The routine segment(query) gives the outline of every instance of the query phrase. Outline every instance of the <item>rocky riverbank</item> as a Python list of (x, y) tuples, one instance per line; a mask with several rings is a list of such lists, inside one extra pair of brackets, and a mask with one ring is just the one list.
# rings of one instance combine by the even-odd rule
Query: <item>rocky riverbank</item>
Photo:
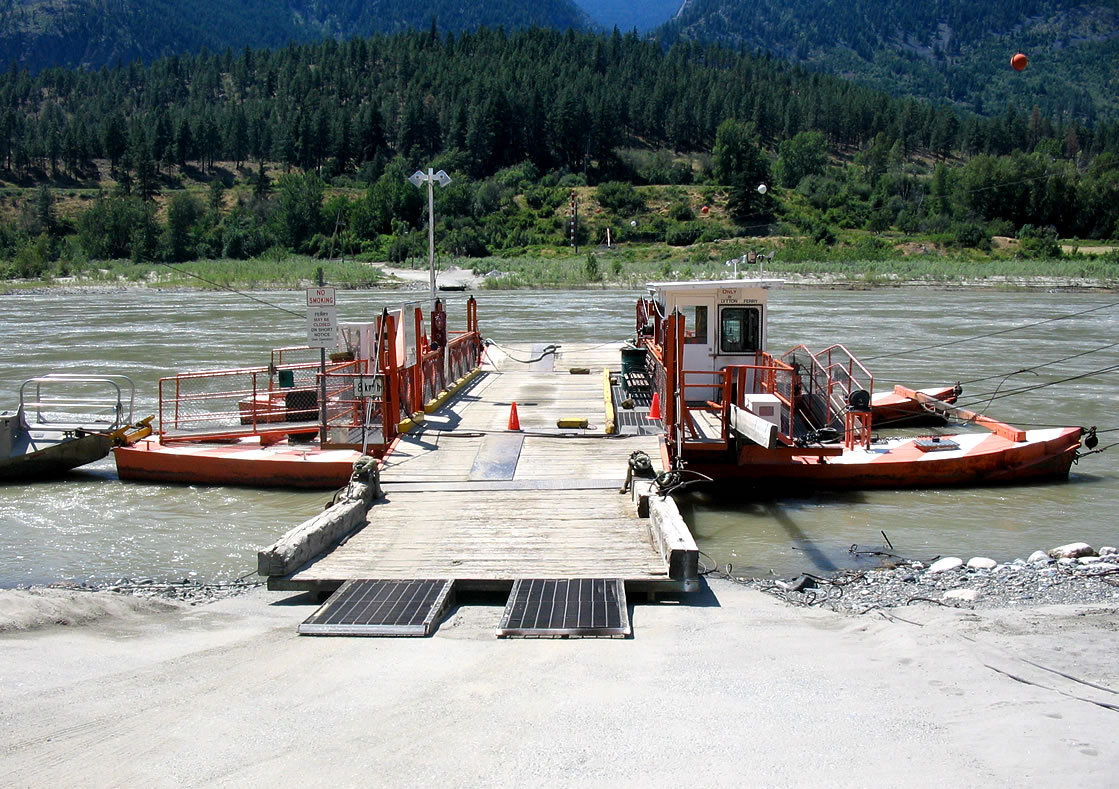
[(1032, 607), (1054, 605), (1111, 604), (1119, 608), (1119, 550), (1109, 546), (1096, 550), (1084, 543), (1073, 543), (1046, 551), (1036, 551), (1027, 558), (1002, 563), (983, 557), (974, 557), (966, 561), (958, 557), (944, 557), (930, 563), (886, 556), (886, 565), (879, 569), (848, 571), (829, 577), (803, 575), (794, 579), (744, 578), (717, 571), (709, 573), (770, 594), (795, 605), (818, 607), (855, 615), (879, 609), (899, 609), (914, 605), (935, 605), (962, 608)]

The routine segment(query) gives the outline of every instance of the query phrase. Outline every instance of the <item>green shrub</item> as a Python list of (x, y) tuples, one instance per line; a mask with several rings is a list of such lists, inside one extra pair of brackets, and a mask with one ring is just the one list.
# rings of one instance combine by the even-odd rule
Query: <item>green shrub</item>
[(631, 216), (645, 210), (645, 200), (629, 182), (610, 181), (599, 185), (595, 193), (596, 200), (605, 209), (624, 216)]
[(593, 281), (597, 281), (600, 277), (600, 271), (598, 262), (594, 253), (588, 253), (584, 265), (584, 273), (587, 279)]
[(1029, 257), (1050, 258), (1060, 258), (1062, 254), (1056, 231), (1052, 226), (1036, 227), (1031, 224), (1025, 224), (1019, 230), (1017, 236), (1021, 244), (1021, 250), (1024, 255)]
[(811, 233), (811, 237), (814, 243), (819, 245), (830, 246), (834, 245), (837, 239), (834, 233), (828, 225), (824, 224), (820, 224), (815, 227)]
[(688, 246), (696, 242), (700, 237), (704, 230), (703, 226), (698, 223), (676, 223), (669, 225), (665, 232), (664, 241), (671, 246)]
[(961, 222), (954, 226), (953, 241), (955, 245), (967, 248), (978, 248), (986, 251), (991, 249), (991, 240), (982, 226), (975, 223)]
[(695, 213), (690, 203), (685, 199), (673, 203), (670, 207), (668, 212), (670, 217), (675, 221), (684, 222), (695, 220)]

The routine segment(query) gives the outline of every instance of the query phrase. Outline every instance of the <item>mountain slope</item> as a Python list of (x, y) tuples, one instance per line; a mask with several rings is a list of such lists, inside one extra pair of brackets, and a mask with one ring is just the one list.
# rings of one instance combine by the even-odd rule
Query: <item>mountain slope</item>
[(251, 47), (273, 47), (331, 37), (341, 38), (428, 28), (435, 19), (440, 32), (472, 30), (482, 25), (515, 30), (534, 26), (583, 29), (591, 26), (590, 18), (569, 0), (540, 0), (529, 5), (513, 0), (482, 0), (469, 4), (443, 0), (0, 0), (0, 55), (6, 66), (14, 63), (36, 71), (53, 66), (94, 68), (137, 59), (148, 61), (168, 55)]
[(607, 31), (617, 27), (622, 33), (627, 33), (635, 29), (639, 32), (647, 32), (665, 23), (674, 16), (683, 4), (683, 0), (575, 0), (576, 4), (585, 11), (597, 25)]
[[(818, 69), (853, 78), (896, 95), (912, 95), (937, 100), (949, 100), (987, 114), (1001, 113), (1010, 102), (1026, 108), (1037, 104), (1046, 115), (1092, 121), (1099, 117), (1119, 117), (1119, 97), (1114, 88), (1119, 76), (1119, 0), (1005, 0), (995, 3), (936, 0), (913, 4), (908, 0), (689, 0), (680, 15), (658, 31), (667, 44), (681, 39), (715, 42), (769, 52)], [(1031, 58), (1026, 72), (1014, 72), (1009, 65), (1010, 56), (1021, 50)]]

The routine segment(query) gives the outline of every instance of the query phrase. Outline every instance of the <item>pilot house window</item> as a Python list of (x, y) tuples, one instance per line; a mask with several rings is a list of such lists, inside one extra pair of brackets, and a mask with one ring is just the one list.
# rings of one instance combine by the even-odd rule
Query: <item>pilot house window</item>
[(724, 353), (739, 353), (752, 352), (759, 349), (761, 343), (760, 328), (760, 309), (756, 307), (724, 307), (720, 313), (720, 351)]
[(705, 344), (709, 343), (708, 332), (708, 306), (698, 305), (684, 308), (685, 322), (685, 344)]

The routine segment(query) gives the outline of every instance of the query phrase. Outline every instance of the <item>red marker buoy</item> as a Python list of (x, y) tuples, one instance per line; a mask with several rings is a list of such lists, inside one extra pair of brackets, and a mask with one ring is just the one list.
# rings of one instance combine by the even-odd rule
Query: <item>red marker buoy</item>
[(1020, 52), (1011, 57), (1011, 66), (1017, 71), (1022, 71), (1028, 66), (1028, 59), (1026, 55)]

